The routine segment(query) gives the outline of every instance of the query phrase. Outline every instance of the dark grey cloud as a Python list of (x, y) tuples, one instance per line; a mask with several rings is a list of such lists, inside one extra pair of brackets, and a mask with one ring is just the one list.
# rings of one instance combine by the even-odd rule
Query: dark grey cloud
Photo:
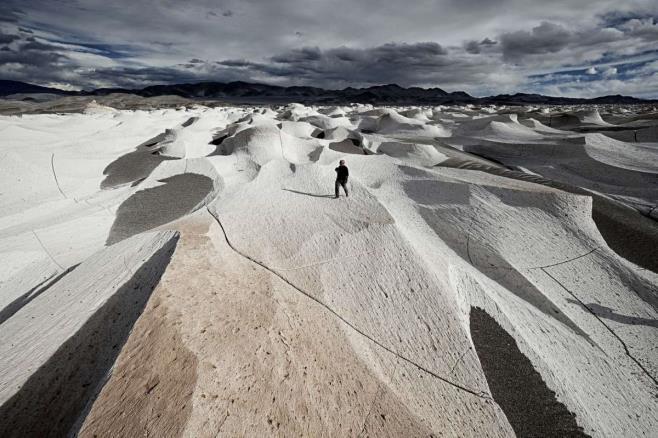
[[(609, 71), (610, 63), (637, 58), (646, 62), (658, 39), (658, 5), (649, 0), (554, 0), (550, 2), (521, 0), (417, 0), (413, 5), (391, 0), (337, 0), (330, 2), (309, 2), (305, 0), (140, 0), (1, 0), (0, 5), (0, 45), (4, 59), (0, 59), (0, 78), (12, 78), (43, 84), (82, 87), (118, 85), (142, 86), (157, 83), (203, 80), (242, 80), (283, 84), (304, 84), (336, 88), (395, 82), (404, 85), (438, 86), (451, 90), (461, 89), (476, 94), (519, 91), (541, 91), (542, 84), (530, 79), (534, 75), (571, 69)], [(591, 81), (581, 81), (581, 88), (596, 89)], [(621, 75), (609, 75), (608, 80), (620, 80)]]
[(8, 44), (20, 39), (19, 35), (14, 35), (10, 34), (0, 33), (0, 44)]
[(620, 28), (625, 26), (630, 20), (644, 20), (648, 18), (655, 22), (656, 20), (656, 9), (655, 4), (653, 8), (645, 8), (639, 7), (635, 8), (615, 9), (599, 15), (599, 23), (601, 27), (610, 28)]
[(304, 48), (292, 50), (291, 51), (281, 55), (277, 55), (270, 58), (273, 62), (280, 63), (290, 64), (307, 63), (313, 62), (322, 59), (323, 54), (319, 47), (304, 47)]
[(248, 61), (244, 59), (238, 59), (234, 60), (229, 60), (217, 61), (214, 63), (228, 67), (239, 67), (237, 68), (245, 67), (249, 67), (253, 65), (257, 65), (257, 64), (250, 61)]
[[(658, 25), (653, 17), (617, 19), (614, 26), (602, 26), (590, 28), (568, 28), (561, 24), (549, 22), (543, 22), (529, 30), (522, 30), (500, 34), (501, 47), (504, 58), (510, 61), (518, 61), (527, 56), (552, 54), (560, 52), (565, 60), (570, 61), (578, 57), (570, 56), (575, 53), (589, 51), (595, 54), (604, 52), (613, 53), (617, 52), (625, 54), (632, 52), (639, 53), (658, 43)], [(610, 18), (603, 18), (603, 22), (609, 23)], [(552, 61), (558, 61), (554, 58), (548, 58)]]
[(475, 40), (467, 41), (464, 45), (465, 51), (471, 54), (478, 54), (487, 49), (498, 44), (498, 42), (491, 39), (487, 37), (480, 41), (473, 41)]
[(21, 45), (20, 50), (24, 52), (55, 52), (58, 48), (51, 44), (45, 43), (38, 41), (33, 38), (28, 38), (25, 43)]
[[(42, 84), (57, 83), (61, 80), (64, 73), (70, 69), (68, 62), (70, 58), (65, 54), (60, 52), (58, 47), (50, 44), (38, 41), (32, 37), (25, 38), (22, 34), (2, 34), (1, 41), (9, 41), (12, 45), (3, 47), (0, 51), (0, 78), (26, 81), (28, 77), (27, 82), (34, 82)], [(35, 81), (30, 81), (31, 78), (39, 78)]]
[(371, 48), (360, 49), (343, 46), (322, 51), (319, 47), (307, 47), (291, 50), (285, 53), (269, 58), (272, 63), (293, 66), (299, 69), (307, 69), (315, 71), (341, 70), (346, 69), (361, 70), (369, 67), (375, 70), (390, 68), (401, 65), (406, 66), (410, 69), (420, 67), (434, 67), (443, 65), (447, 62), (446, 57), (448, 51), (439, 44), (432, 42), (422, 42), (413, 44), (401, 43), (389, 43)]
[(7, 23), (14, 23), (19, 22), (23, 18), (23, 14), (21, 10), (9, 4), (9, 3), (2, 2), (0, 5), (0, 23), (4, 22)]
[(560, 25), (547, 22), (544, 22), (528, 31), (522, 30), (501, 35), (501, 43), (504, 56), (508, 59), (516, 59), (529, 54), (541, 54), (558, 52), (567, 46), (573, 39), (574, 35), (569, 31)]
[(50, 65), (70, 58), (65, 54), (60, 52), (60, 48), (55, 45), (45, 42), (40, 41), (31, 36), (26, 37), (20, 34), (0, 34), (0, 43), (15, 43), (13, 50), (10, 46), (8, 51), (0, 57), (0, 65), (8, 63), (43, 66)]
[(634, 37), (638, 37), (650, 42), (658, 43), (658, 20), (653, 17), (643, 17), (639, 18), (633, 18), (628, 20), (621, 24), (620, 29), (629, 35)]
[(339, 47), (324, 50), (318, 47), (303, 47), (272, 56), (261, 62), (255, 62), (242, 59), (217, 61), (220, 66), (240, 69), (245, 77), (252, 78), (272, 76), (279, 78), (287, 78), (291, 83), (336, 88), (349, 85), (368, 85), (394, 82), (403, 85), (430, 84), (438, 82), (454, 84), (457, 80), (462, 81), (466, 79), (481, 80), (487, 76), (480, 71), (480, 63), (451, 53), (439, 44), (430, 42), (421, 42), (416, 44), (390, 43), (370, 48), (361, 48)]

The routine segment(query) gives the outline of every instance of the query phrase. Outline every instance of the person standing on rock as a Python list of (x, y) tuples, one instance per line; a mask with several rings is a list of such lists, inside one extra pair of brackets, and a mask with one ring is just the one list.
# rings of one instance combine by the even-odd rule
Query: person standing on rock
[(340, 160), (339, 165), (335, 170), (337, 174), (335, 184), (335, 199), (339, 198), (339, 188), (341, 185), (347, 198), (349, 196), (347, 188), (347, 183), (349, 175), (349, 171), (346, 165), (344, 160)]

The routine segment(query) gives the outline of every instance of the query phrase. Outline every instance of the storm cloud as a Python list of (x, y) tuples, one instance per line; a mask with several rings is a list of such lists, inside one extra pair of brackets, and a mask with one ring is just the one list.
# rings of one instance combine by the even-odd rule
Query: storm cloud
[(360, 86), (388, 83), (397, 83), (404, 86), (460, 83), (466, 79), (476, 81), (486, 79), (486, 74), (481, 70), (482, 62), (455, 54), (435, 42), (420, 42), (415, 44), (389, 43), (369, 48), (351, 48), (345, 46), (323, 50), (318, 47), (303, 47), (272, 56), (260, 62), (250, 62), (246, 60), (235, 60), (219, 61), (219, 65), (241, 69), (246, 77), (264, 77), (269, 76), (287, 79), (297, 84), (313, 85), (333, 88), (353, 85)]
[(0, 6), (0, 78), (68, 88), (138, 87), (160, 83), (240, 80), (286, 85), (307, 85), (335, 88), (391, 83), (407, 86), (438, 86), (450, 91), (463, 90), (476, 95), (521, 91), (590, 96), (600, 92), (658, 96), (658, 78), (652, 69), (658, 57), (658, 7), (651, 1), (633, 0), (623, 3), (606, 0), (558, 0), (548, 3), (517, 0), (497, 0), (484, 3), (471, 0), (420, 0), (413, 5), (381, 0), (310, 2), (299, 0), (273, 0), (266, 2), (251, 0), (141, 1), (61, 0), (4, 0)]

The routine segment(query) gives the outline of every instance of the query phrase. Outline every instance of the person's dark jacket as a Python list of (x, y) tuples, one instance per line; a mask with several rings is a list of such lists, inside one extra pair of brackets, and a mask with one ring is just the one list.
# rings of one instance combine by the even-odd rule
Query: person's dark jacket
[(337, 174), (336, 180), (338, 181), (347, 182), (349, 174), (348, 168), (344, 165), (339, 165), (335, 170)]

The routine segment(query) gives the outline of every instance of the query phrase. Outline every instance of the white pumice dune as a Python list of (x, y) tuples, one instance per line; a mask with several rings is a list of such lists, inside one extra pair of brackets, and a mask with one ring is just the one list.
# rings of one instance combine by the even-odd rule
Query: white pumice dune
[[(118, 110), (92, 102), (82, 113), (0, 116), (0, 436), (442, 436), (467, 437), (550, 436), (651, 437), (658, 427), (658, 119), (648, 107), (375, 107), (371, 106), (181, 107), (176, 109)], [(349, 167), (348, 197), (334, 198), (335, 167), (343, 159)]]

